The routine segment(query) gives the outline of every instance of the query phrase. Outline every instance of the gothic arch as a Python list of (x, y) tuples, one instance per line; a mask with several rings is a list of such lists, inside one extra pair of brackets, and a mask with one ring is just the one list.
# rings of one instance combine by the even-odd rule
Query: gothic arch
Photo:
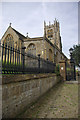
[(8, 34), (5, 38), (3, 42), (4, 44), (5, 45), (14, 47), (14, 43), (13, 36), (10, 34)]
[(30, 43), (27, 48), (27, 53), (29, 54), (36, 55), (36, 48), (35, 44), (31, 43)]
[[(13, 36), (10, 34), (8, 34), (5, 38), (3, 42), (4, 45), (3, 50), (3, 55), (5, 55), (5, 46), (6, 46), (9, 47), (7, 46), (14, 47), (14, 43)], [(7, 52), (6, 53), (7, 55)]]

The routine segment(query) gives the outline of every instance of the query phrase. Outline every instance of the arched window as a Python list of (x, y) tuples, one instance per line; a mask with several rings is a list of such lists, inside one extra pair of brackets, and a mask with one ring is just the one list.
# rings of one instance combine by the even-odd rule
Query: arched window
[[(4, 46), (3, 51), (3, 55), (5, 55), (5, 47), (7, 44), (7, 48), (9, 45), (10, 47), (14, 47), (14, 45), (13, 36), (10, 34), (8, 34), (5, 38), (3, 42)], [(6, 54), (7, 54), (7, 53), (6, 52)]]
[(36, 49), (35, 44), (32, 43), (28, 45), (27, 50), (28, 50), (27, 53), (34, 55), (36, 55)]
[(53, 36), (53, 30), (51, 29), (47, 31), (48, 35), (48, 38), (52, 38)]
[(12, 62), (13, 64), (14, 60), (14, 56), (13, 51), (14, 53), (13, 49), (14, 47), (14, 43), (13, 36), (10, 34), (8, 34), (5, 38), (3, 42), (2, 55), (3, 55), (2, 60), (6, 62), (10, 62), (11, 63)]
[(50, 30), (48, 30), (47, 33), (50, 34)]
[(4, 41), (4, 45), (5, 45), (9, 46), (14, 47), (14, 45), (13, 36), (10, 34), (8, 34), (5, 39)]

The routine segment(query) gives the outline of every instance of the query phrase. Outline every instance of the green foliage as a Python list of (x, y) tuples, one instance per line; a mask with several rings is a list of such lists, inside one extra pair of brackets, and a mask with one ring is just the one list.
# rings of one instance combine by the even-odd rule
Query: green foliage
[(75, 62), (75, 63), (78, 67), (80, 63), (80, 43), (79, 45), (75, 45), (73, 46), (73, 50), (72, 57), (74, 58)]
[(67, 67), (67, 71), (70, 71), (71, 69)]
[[(9, 62), (9, 64), (6, 60), (6, 62), (4, 61), (1, 63), (12, 67), (13, 66), (15, 66), (15, 63), (10, 62), (12, 63)], [(21, 61), (19, 65), (19, 63), (16, 63), (16, 66), (22, 66), (22, 65)]]
[(77, 68), (76, 71), (77, 72), (78, 72)]
[(59, 64), (57, 64), (55, 70), (56, 75), (60, 75), (60, 68)]

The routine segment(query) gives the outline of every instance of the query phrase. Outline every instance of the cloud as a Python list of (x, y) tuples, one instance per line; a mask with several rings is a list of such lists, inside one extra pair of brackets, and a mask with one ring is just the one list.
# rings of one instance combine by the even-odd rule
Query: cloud
[(19, 30), (22, 34), (26, 35), (27, 32), (29, 32), (29, 35), (30, 37), (43, 36), (43, 21), (45, 20), (47, 24), (50, 20), (52, 24), (54, 23), (54, 19), (57, 18), (59, 20), (60, 26), (60, 33), (62, 38), (63, 48), (63, 52), (67, 55), (68, 55), (68, 51), (69, 47), (71, 47), (75, 44), (77, 44), (78, 38), (78, 3), (76, 2), (66, 2), (68, 3), (62, 2), (45, 2), (44, 0), (41, 2), (23, 2), (19, 3), (21, 2), (16, 3), (18, 2), (10, 3), (12, 2), (7, 3), (3, 3), (2, 6), (2, 12), (3, 18), (2, 16), (3, 21), (3, 25), (2, 23), (3, 28), (1, 33), (1, 37), (3, 35), (8, 26), (10, 22), (12, 22), (12, 26), (17, 30)]

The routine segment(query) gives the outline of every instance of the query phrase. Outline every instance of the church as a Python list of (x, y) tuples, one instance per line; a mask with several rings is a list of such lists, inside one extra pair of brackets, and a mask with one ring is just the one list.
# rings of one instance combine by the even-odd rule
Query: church
[[(46, 23), (44, 20), (44, 33), (42, 37), (38, 37), (32, 38), (28, 36), (28, 33), (27, 36), (25, 36), (23, 35), (13, 28), (12, 29), (11, 23), (9, 26), (3, 36), (1, 40), (1, 44), (8, 45), (6, 46), (11, 46), (13, 48), (17, 48), (15, 49), (20, 50), (21, 53), (23, 49), (21, 48), (25, 48), (25, 53), (30, 54), (36, 56), (38, 56), (40, 53), (40, 57), (46, 60), (48, 59), (50, 61), (54, 63), (58, 64), (62, 59), (67, 60), (67, 58), (62, 51), (62, 46), (60, 33), (60, 29), (59, 22), (55, 19), (53, 24), (52, 25), (49, 21), (49, 25), (46, 25)], [(3, 54), (3, 57), (5, 53), (5, 48)], [(20, 61), (21, 63), (21, 59), (20, 57)], [(4, 59), (4, 57), (2, 58)]]

